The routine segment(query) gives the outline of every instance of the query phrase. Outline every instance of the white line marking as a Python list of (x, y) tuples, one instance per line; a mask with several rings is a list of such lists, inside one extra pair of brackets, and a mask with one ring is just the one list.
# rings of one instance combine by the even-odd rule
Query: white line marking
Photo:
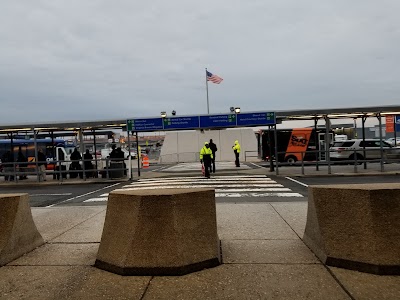
[(101, 202), (108, 201), (108, 197), (100, 197), (98, 198), (92, 198), (82, 201), (85, 202)]
[(261, 168), (263, 167), (255, 163), (251, 162), (248, 163), (251, 164), (259, 168)]
[(167, 167), (159, 167), (159, 168), (151, 170), (151, 172), (156, 172), (164, 169)]
[[(122, 189), (118, 189), (118, 191), (131, 190), (142, 190), (163, 189), (180, 189), (201, 188), (230, 188), (228, 187), (235, 188), (249, 188), (250, 186), (251, 190), (262, 188), (266, 189), (265, 185), (236, 185), (232, 186), (222, 185), (182, 185), (177, 186), (169, 185), (163, 185), (159, 186), (153, 186), (135, 187), (131, 187)], [(271, 184), (267, 186), (270, 187), (283, 187), (283, 185), (279, 184)]]
[(230, 191), (241, 192), (241, 191), (245, 192), (249, 192), (253, 191), (257, 192), (266, 191), (291, 191), (291, 189), (283, 187), (282, 185), (279, 185), (279, 188), (244, 188), (240, 189), (234, 188), (228, 189), (227, 190), (225, 185), (218, 186), (221, 188), (225, 188), (226, 189), (222, 189), (214, 188), (216, 187), (211, 185), (209, 186), (189, 186), (182, 185), (178, 186), (167, 186), (143, 187), (120, 189), (114, 190), (119, 192), (124, 191), (137, 191), (150, 190), (171, 189), (193, 189), (210, 188), (215, 189), (216, 192), (225, 191), (229, 192)]
[(216, 189), (216, 192), (226, 193), (233, 192), (274, 192), (287, 191), (291, 191), (291, 189), (289, 188), (282, 187), (278, 188), (252, 188), (234, 189), (235, 188), (231, 189), (227, 188), (228, 189)]
[(154, 179), (150, 181), (144, 181), (140, 180), (138, 181), (132, 182), (132, 184), (139, 183), (143, 183), (162, 182), (167, 182), (186, 181), (192, 181), (201, 182), (206, 180), (209, 181), (252, 181), (256, 180), (263, 181), (272, 181), (272, 179), (267, 177), (263, 178), (218, 178), (212, 177), (208, 179), (204, 177), (200, 177), (196, 178), (176, 179), (175, 178), (166, 180), (164, 179)]
[(108, 197), (109, 193), (103, 193), (105, 194), (101, 194), (100, 197)]
[(72, 195), (72, 193), (61, 193), (57, 194), (33, 194), (29, 195), (32, 197), (37, 196), (61, 196)]
[[(243, 179), (250, 178), (248, 179), (258, 178), (271, 179), (264, 175), (235, 175), (233, 176), (212, 176), (212, 179), (219, 180), (239, 179)], [(139, 182), (143, 182), (158, 181), (162, 180), (166, 181), (185, 180), (201, 179), (205, 179), (205, 177), (203, 176), (196, 176), (192, 177), (174, 177), (150, 179), (139, 179)]]
[(45, 207), (47, 208), (54, 207), (52, 206), (58, 205), (62, 203), (63, 203), (76, 199), (92, 194), (105, 189), (110, 188), (114, 186), (118, 185), (121, 183), (117, 183), (110, 185), (94, 191), (71, 198), (68, 199), (51, 205)]
[(175, 184), (173, 183), (192, 182), (198, 184), (200, 184), (210, 182), (225, 182), (229, 183), (242, 182), (247, 182), (251, 183), (255, 182), (260, 183), (277, 183), (269, 178), (261, 179), (262, 178), (250, 179), (246, 178), (242, 179), (220, 179), (222, 178), (216, 179), (212, 178), (208, 179), (204, 178), (205, 179), (199, 179), (195, 180), (191, 179), (173, 180), (165, 180), (143, 181), (133, 182), (128, 185), (142, 185), (151, 184), (164, 183), (168, 183)]
[(308, 185), (304, 183), (301, 182), (289, 177), (284, 177), (287, 179), (299, 184), (303, 186), (308, 187)]
[[(240, 193), (232, 192), (233, 193), (226, 192), (218, 193), (220, 192), (216, 193), (215, 192), (215, 197), (218, 198), (227, 197), (225, 198), (230, 198), (251, 197), (304, 197), (304, 196), (298, 193), (272, 193), (274, 192), (266, 193)], [(93, 198), (82, 201), (84, 202), (106, 202), (108, 201), (108, 197), (100, 197), (98, 198)]]
[[(197, 185), (201, 186), (208, 185), (220, 185), (225, 183), (223, 182), (215, 182), (208, 180), (209, 181), (197, 182), (172, 182), (146, 183), (142, 183), (127, 185), (126, 185), (121, 188), (149, 187), (153, 186), (166, 185), (172, 185), (170, 186), (177, 185)], [(244, 186), (242, 185), (251, 186), (267, 186), (265, 187), (272, 186), (276, 186), (277, 182), (273, 181), (257, 181), (251, 182), (241, 181), (243, 182), (237, 181), (239, 182), (226, 182), (225, 185), (228, 186)]]
[(304, 196), (298, 193), (217, 193), (216, 192), (215, 197), (261, 197), (302, 197)]

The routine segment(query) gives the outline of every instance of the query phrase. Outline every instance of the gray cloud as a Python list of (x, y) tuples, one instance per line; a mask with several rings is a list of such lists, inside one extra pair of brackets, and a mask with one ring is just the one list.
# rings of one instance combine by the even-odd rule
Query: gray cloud
[(205, 68), (225, 79), (220, 85), (209, 84), (211, 113), (225, 112), (232, 106), (241, 106), (243, 111), (385, 105), (398, 104), (400, 88), (399, 50), (400, 46), (400, 23), (397, 16), (400, 6), (397, 0), (315, 1), (214, 1), (206, 0), (194, 3), (190, 1), (152, 1), (148, 3), (141, 1), (13, 1), (2, 2), (0, 34), (0, 123), (61, 120), (86, 120), (156, 116), (161, 110), (170, 111), (174, 109), (180, 114), (195, 114), (206, 113)]

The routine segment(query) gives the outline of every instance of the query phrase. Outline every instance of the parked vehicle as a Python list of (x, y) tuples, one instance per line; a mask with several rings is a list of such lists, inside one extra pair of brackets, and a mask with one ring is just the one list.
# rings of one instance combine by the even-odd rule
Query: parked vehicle
[(377, 159), (381, 159), (381, 144), (382, 142), (383, 156), (385, 159), (389, 159), (400, 158), (400, 148), (393, 147), (385, 141), (381, 141), (378, 139), (365, 139), (365, 141), (362, 139), (351, 139), (353, 140), (339, 141), (335, 141), (333, 145), (330, 149), (330, 156), (331, 160), (352, 160)]
[(390, 138), (386, 140), (386, 142), (393, 146), (395, 146), (400, 145), (400, 138), (398, 138), (394, 139), (396, 138)]
[[(47, 162), (46, 169), (49, 170), (56, 170), (60, 164), (63, 166), (63, 169), (68, 169), (70, 163), (69, 156), (75, 146), (74, 144), (61, 139), (51, 139), (47, 138), (43, 139), (36, 139), (36, 141), (32, 139), (0, 139), (0, 158), (6, 151), (11, 150), (14, 160), (16, 160), (19, 149), (28, 160), (26, 164), (27, 168), (35, 166), (35, 144), (38, 149), (42, 149), (45, 153)], [(55, 163), (55, 161), (63, 161), (59, 163)]]

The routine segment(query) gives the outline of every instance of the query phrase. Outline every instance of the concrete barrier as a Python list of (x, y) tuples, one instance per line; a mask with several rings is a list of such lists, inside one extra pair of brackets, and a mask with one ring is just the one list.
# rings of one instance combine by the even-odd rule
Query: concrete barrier
[(400, 184), (360, 184), (317, 186), (309, 186), (309, 196), (307, 222), (304, 237), (304, 243), (327, 265), (377, 274), (388, 275), (400, 275)]
[(20, 193), (18, 194), (0, 194), (0, 266), (2, 266), (29, 252), (43, 244), (44, 244), (44, 240), (38, 231), (33, 220), (29, 203), (29, 195)]
[(167, 189), (169, 190), (115, 191), (110, 193), (107, 208), (105, 223), (95, 265), (98, 268), (122, 275), (181, 275), (207, 268), (213, 267), (220, 264), (220, 244), (217, 233), (215, 198), (215, 190), (203, 189)]

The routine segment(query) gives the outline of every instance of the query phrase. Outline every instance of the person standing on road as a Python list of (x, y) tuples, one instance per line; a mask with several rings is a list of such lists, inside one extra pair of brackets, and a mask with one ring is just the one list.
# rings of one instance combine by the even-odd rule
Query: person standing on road
[(239, 155), (240, 153), (240, 145), (237, 139), (235, 142), (235, 145), (231, 148), (234, 150), (235, 156), (235, 163), (236, 167), (240, 167)]
[(93, 170), (93, 166), (92, 161), (93, 157), (90, 153), (89, 149), (86, 149), (86, 151), (83, 156), (84, 160), (84, 164), (85, 172), (87, 178), (92, 177), (93, 173), (92, 168)]
[(5, 181), (12, 181), (14, 180), (14, 176), (12, 174), (14, 173), (13, 160), (13, 154), (12, 156), (11, 151), (8, 150), (8, 151), (4, 153), (1, 159), (3, 166), (3, 170)]
[(27, 163), (28, 161), (27, 159), (22, 152), (21, 147), (19, 147), (19, 151), (18, 153), (17, 160), (19, 168), (20, 176), (19, 175), (20, 180), (27, 179), (27, 177), (24, 173), (27, 167)]
[[(82, 168), (80, 164), (80, 159), (81, 161), (82, 157), (80, 153), (76, 147), (70, 156), (71, 162), (72, 162), (70, 166), (70, 171), (72, 171), (70, 174), (70, 178), (76, 178), (78, 175), (79, 173), (79, 177), (82, 179), (83, 178), (83, 174), (82, 172), (78, 172), (81, 170)], [(79, 171), (77, 172), (73, 172), (75, 171)]]
[(215, 154), (218, 149), (217, 148), (216, 144), (215, 143), (214, 144), (212, 139), (210, 139), (209, 146), (212, 152), (213, 157), (212, 158), (212, 167), (211, 169), (212, 173), (215, 173)]
[(200, 150), (200, 162), (203, 164), (204, 161), (205, 174), (205, 178), (210, 178), (211, 161), (212, 161), (213, 155), (208, 142), (205, 142), (205, 146)]
[(46, 169), (47, 161), (46, 156), (43, 152), (42, 149), (39, 149), (38, 152), (38, 158), (39, 176), (39, 181), (46, 181)]

